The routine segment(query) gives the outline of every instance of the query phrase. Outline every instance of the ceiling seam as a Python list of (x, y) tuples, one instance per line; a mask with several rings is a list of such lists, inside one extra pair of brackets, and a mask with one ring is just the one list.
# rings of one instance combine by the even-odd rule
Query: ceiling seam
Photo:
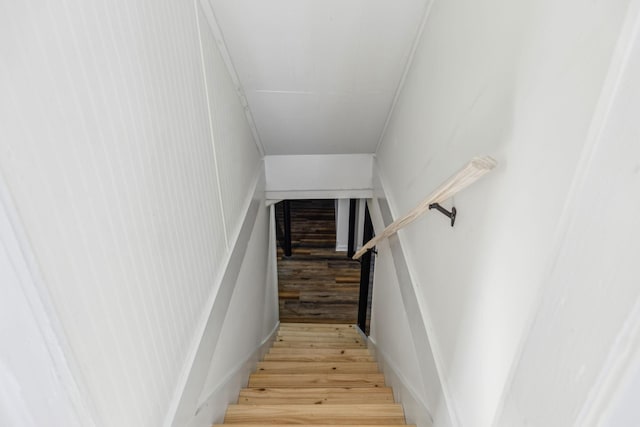
[(420, 43), (427, 22), (430, 15), (433, 4), (436, 0), (429, 0), (427, 5), (421, 22), (412, 45), (411, 50), (406, 63), (400, 80), (396, 89), (394, 97), (378, 141), (374, 154), (377, 154), (380, 149), (390, 121), (395, 109), (406, 80), (409, 71), (413, 63), (417, 48)]
[(253, 136), (254, 142), (261, 156), (265, 157), (265, 149), (260, 137), (247, 99), (245, 93), (230, 55), (225, 41), (224, 36), (215, 16), (212, 6), (208, 0), (200, 0), (201, 7), (212, 31), (215, 39), (228, 72), (235, 87), (237, 94), (244, 109), (246, 118), (248, 122)]

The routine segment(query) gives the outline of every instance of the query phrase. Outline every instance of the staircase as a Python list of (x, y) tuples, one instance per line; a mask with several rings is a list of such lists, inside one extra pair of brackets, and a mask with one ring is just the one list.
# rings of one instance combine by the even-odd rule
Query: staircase
[(256, 372), (250, 376), (247, 388), (241, 390), (237, 404), (229, 405), (223, 424), (238, 427), (262, 425), (306, 425), (393, 426), (406, 425), (401, 405), (395, 403), (391, 388), (385, 387), (383, 375), (378, 371), (376, 363), (369, 354), (363, 339), (354, 326), (342, 324), (320, 324), (282, 323), (275, 342), (263, 361), (258, 364)]

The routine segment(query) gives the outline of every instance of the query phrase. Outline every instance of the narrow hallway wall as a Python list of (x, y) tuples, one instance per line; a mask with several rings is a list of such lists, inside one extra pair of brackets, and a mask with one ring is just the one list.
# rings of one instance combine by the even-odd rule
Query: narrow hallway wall
[[(554, 260), (551, 256), (559, 245), (566, 203), (590, 131), (627, 10), (628, 0), (591, 2), (567, 1), (517, 2), (498, 0), (434, 2), (401, 92), (376, 156), (381, 183), (376, 196), (387, 201), (394, 219), (406, 213), (473, 156), (488, 154), (498, 159), (499, 167), (495, 172), (445, 204), (459, 208), (455, 229), (439, 214), (427, 214), (399, 234), (442, 384), (442, 390), (427, 390), (427, 396), (434, 391), (445, 397), (454, 425), (491, 426), (511, 379), (511, 370), (518, 362), (520, 351)], [(569, 425), (573, 408), (526, 407), (527, 412), (504, 425), (518, 425), (535, 411), (556, 415), (559, 425)], [(545, 365), (536, 375), (551, 375), (554, 365)], [(422, 385), (417, 376), (406, 375), (418, 391)], [(573, 388), (568, 393), (581, 394), (585, 389)]]
[(525, 340), (522, 355), (513, 371), (513, 378), (506, 392), (503, 412), (497, 414), (497, 425), (506, 427), (527, 423), (534, 425), (562, 425), (616, 427), (639, 425), (640, 409), (636, 404), (638, 393), (638, 373), (640, 366), (640, 266), (636, 260), (640, 250), (640, 199), (638, 195), (640, 188), (640, 124), (636, 118), (640, 107), (640, 2), (635, 1), (625, 24), (618, 51), (604, 93), (610, 95), (611, 103), (604, 106), (602, 113), (604, 117), (596, 137), (586, 144), (582, 162), (572, 188), (563, 234), (543, 285), (543, 292), (534, 322)]
[[(4, 2), (0, 8), (0, 169), (20, 217), (68, 345), (68, 360), (97, 426), (162, 426), (179, 397), (240, 229), (253, 196), (264, 192), (262, 157), (255, 144), (244, 111), (198, 1), (87, 1), (53, 4), (39, 0), (28, 2)], [(262, 246), (260, 256), (267, 257), (267, 247)], [(260, 216), (267, 215), (263, 203)]]

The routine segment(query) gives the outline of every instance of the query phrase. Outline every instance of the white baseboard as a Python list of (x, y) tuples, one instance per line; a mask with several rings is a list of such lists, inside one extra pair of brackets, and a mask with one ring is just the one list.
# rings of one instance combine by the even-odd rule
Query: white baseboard
[(279, 326), (279, 321), (268, 336), (243, 360), (238, 363), (214, 388), (198, 407), (194, 416), (185, 427), (209, 427), (212, 423), (222, 423), (226, 409), (228, 404), (236, 402), (241, 388), (246, 387), (249, 376), (255, 369), (258, 361), (260, 361), (268, 351), (276, 337)]
[(313, 199), (349, 199), (353, 198), (358, 199), (367, 199), (373, 197), (373, 191), (372, 189), (336, 190), (329, 189), (327, 190), (311, 190), (307, 191), (301, 190), (269, 190), (265, 192), (266, 201), (275, 200)]
[(416, 391), (407, 385), (410, 383), (400, 373), (400, 371), (386, 354), (378, 347), (373, 339), (369, 336), (368, 343), (369, 350), (376, 360), (380, 369), (384, 375), (386, 384), (393, 388), (394, 397), (397, 402), (402, 404), (404, 411), (406, 420), (408, 424), (414, 424), (418, 427), (433, 427), (433, 419), (428, 409)]

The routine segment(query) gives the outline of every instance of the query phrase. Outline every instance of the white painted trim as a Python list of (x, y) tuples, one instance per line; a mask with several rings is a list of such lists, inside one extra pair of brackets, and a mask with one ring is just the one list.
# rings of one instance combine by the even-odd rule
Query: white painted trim
[(336, 252), (346, 252), (348, 248), (350, 228), (349, 220), (351, 215), (350, 208), (350, 199), (334, 199), (335, 237), (335, 248)]
[(356, 239), (355, 252), (361, 249), (363, 245), (364, 235), (364, 227), (366, 204), (366, 199), (359, 199), (356, 206), (356, 210), (357, 214), (356, 219)]
[(242, 86), (225, 41), (224, 36), (218, 23), (214, 12), (208, 0), (195, 0), (200, 2), (204, 13), (215, 38), (222, 57), (235, 88), (240, 101), (244, 108), (246, 117), (254, 139), (254, 142), (261, 156), (265, 157), (265, 149), (260, 137), (248, 102)]
[(223, 229), (226, 249), (229, 250), (229, 232), (226, 226), (227, 223), (225, 213), (222, 193), (222, 189), (216, 149), (214, 126), (208, 87), (207, 74), (207, 70), (202, 39), (202, 34), (200, 24), (199, 4), (201, 4), (198, 0), (194, 0), (195, 15), (201, 63), (202, 75), (204, 87), (204, 91), (207, 107), (207, 114), (211, 145), (212, 145), (213, 160), (215, 173), (218, 196), (218, 201), (221, 213), (222, 221), (225, 226)]
[(265, 205), (268, 207), (273, 206), (283, 200), (281, 199), (275, 199), (271, 200), (267, 200), (265, 201)]
[[(625, 373), (633, 358), (640, 350), (640, 300), (636, 302), (623, 328), (619, 333), (614, 344), (610, 350), (606, 361), (577, 418), (576, 426), (596, 425), (599, 417), (604, 413), (616, 388), (620, 384)], [(640, 33), (640, 0), (632, 0), (628, 6), (627, 15), (620, 34), (612, 60), (603, 91), (604, 105), (598, 105), (594, 120), (594, 129), (589, 130), (594, 132), (593, 139), (587, 140), (591, 143), (588, 149), (588, 160), (580, 171), (580, 180), (578, 188), (583, 187), (593, 154), (598, 144), (622, 81), (634, 46), (638, 41)]]
[(592, 426), (599, 425), (599, 420), (606, 411), (619, 386), (625, 378), (629, 367), (638, 360), (637, 358), (640, 353), (640, 299), (634, 306), (622, 329), (618, 334), (614, 343), (609, 352), (603, 368), (592, 386), (589, 394), (577, 418), (575, 426)]
[[(560, 211), (560, 218), (558, 222), (545, 269), (545, 274), (530, 315), (527, 321), (511, 366), (491, 425), (497, 426), (505, 408), (506, 398), (512, 387), (515, 375), (524, 355), (524, 349), (533, 329), (536, 320), (542, 308), (543, 298), (547, 291), (555, 263), (565, 243), (570, 224), (575, 214), (576, 197), (583, 186), (590, 168), (593, 156), (600, 142), (623, 77), (633, 45), (638, 35), (640, 24), (640, 0), (631, 0), (627, 10), (627, 15), (621, 29), (594, 113), (590, 123), (588, 133), (570, 186), (564, 203)], [(579, 417), (587, 417), (588, 408), (583, 408)], [(604, 370), (609, 370), (613, 376), (613, 366), (607, 366)], [(591, 404), (591, 398), (587, 398), (585, 405)], [(597, 381), (605, 381), (601, 378)]]
[(434, 0), (429, 0), (423, 18), (412, 45), (410, 54), (405, 65), (402, 76), (396, 89), (392, 103), (386, 118), (385, 123), (381, 132), (375, 153), (379, 151), (391, 119), (395, 111), (396, 105), (403, 90), (408, 73), (412, 66), (415, 56), (416, 51), (421, 41), (426, 24), (430, 15)]
[(33, 318), (41, 333), (55, 370), (52, 374), (58, 378), (63, 388), (63, 392), (73, 410), (78, 425), (90, 427), (98, 427), (96, 413), (83, 377), (67, 341), (66, 335), (57, 314), (30, 243), (3, 177), (0, 172), (0, 215), (6, 215), (6, 227), (0, 228), (0, 239), (20, 280), (24, 297), (31, 308)]
[[(243, 225), (246, 220), (253, 200), (257, 199), (261, 199), (261, 197), (257, 197), (260, 190), (260, 183), (265, 184), (264, 163), (260, 161), (260, 166), (255, 175), (251, 184), (250, 185), (247, 197), (246, 197), (241, 210), (243, 221), (240, 222), (240, 226), (237, 226), (232, 237), (232, 249), (236, 245), (240, 236)], [(227, 265), (232, 252), (233, 251), (229, 251), (224, 265)]]
[(363, 341), (364, 344), (368, 347), (370, 341), (370, 337), (369, 337), (362, 331), (358, 325), (355, 325), (355, 329), (356, 331), (360, 336)]
[(270, 333), (246, 358), (242, 360), (234, 367), (215, 385), (210, 393), (199, 403), (196, 415), (199, 413), (209, 400), (219, 393), (220, 390), (229, 386), (229, 384), (234, 382), (234, 378), (240, 377), (243, 379), (239, 382), (246, 386), (249, 374), (253, 372), (257, 366), (257, 362), (261, 360), (268, 351), (275, 340), (280, 324), (279, 320)]
[(395, 401), (403, 405), (405, 416), (407, 423), (417, 425), (417, 427), (433, 427), (433, 417), (429, 410), (424, 404), (415, 389), (410, 386), (410, 382), (401, 374), (401, 370), (392, 362), (390, 357), (382, 350), (378, 346), (373, 338), (369, 338), (368, 343), (369, 351), (376, 360), (380, 370), (383, 372), (385, 379), (385, 384), (393, 388)]
[[(248, 218), (252, 202), (257, 195), (260, 182), (264, 182), (264, 166), (258, 169), (254, 178), (251, 191), (249, 191), (242, 210), (243, 214), (243, 221), (233, 237), (230, 250), (226, 253), (217, 277), (216, 277), (204, 309), (200, 316), (186, 357), (173, 395), (163, 422), (163, 427), (168, 427), (173, 426), (176, 419), (179, 415), (180, 406), (184, 395), (204, 336), (209, 325), (210, 318), (221, 289), (225, 275), (230, 268), (233, 262), (241, 263), (243, 259), (237, 260), (233, 259), (234, 252), (244, 229), (249, 226), (252, 230), (255, 217)], [(246, 223), (250, 220), (251, 224)]]
[(283, 191), (266, 191), (265, 196), (268, 202), (272, 200), (284, 200), (307, 199), (324, 199), (355, 198), (363, 198), (367, 199), (373, 197), (373, 189), (353, 189), (351, 190), (305, 190)]
[(286, 192), (313, 192), (317, 193), (328, 192), (346, 192), (372, 189), (372, 174), (373, 156), (369, 154), (336, 154), (332, 155), (276, 155), (264, 157), (267, 183), (266, 191), (275, 193)]
[(276, 210), (275, 205), (269, 205), (269, 239), (268, 260), (267, 259), (268, 266), (268, 274), (271, 278), (267, 281), (274, 287), (273, 303), (277, 309), (277, 315), (279, 320), (279, 307), (278, 284), (277, 252), (278, 248), (276, 225)]
[[(442, 355), (443, 353), (437, 340), (431, 338), (436, 336), (434, 324), (427, 308), (421, 298), (416, 298), (416, 303), (419, 308), (429, 342), (437, 373), (451, 423), (453, 427), (460, 427), (460, 423), (458, 413), (458, 405), (449, 386), (447, 379), (444, 373), (444, 368), (445, 364)], [(385, 189), (385, 178), (375, 162), (374, 173), (377, 173), (380, 185), (378, 198), (384, 198), (387, 202), (392, 219), (397, 217), (397, 210), (393, 204), (393, 200), (389, 196)], [(416, 287), (415, 272), (412, 265), (405, 259), (407, 267), (409, 279), (409, 285), (412, 291), (416, 295), (420, 295)], [(371, 217), (375, 215), (384, 223), (382, 219), (382, 213), (376, 199), (376, 203), (370, 204), (369, 209)], [(393, 235), (398, 241), (400, 248), (405, 248), (404, 237), (402, 233)]]

